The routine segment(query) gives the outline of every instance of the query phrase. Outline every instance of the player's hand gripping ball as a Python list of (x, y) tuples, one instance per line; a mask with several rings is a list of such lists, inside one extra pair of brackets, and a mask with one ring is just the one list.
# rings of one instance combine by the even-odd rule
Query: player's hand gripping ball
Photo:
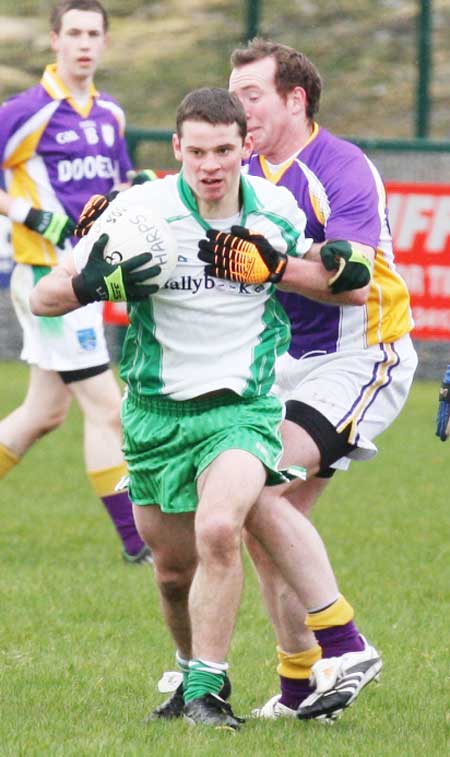
[(119, 193), (118, 191), (114, 190), (106, 195), (96, 194), (91, 197), (84, 206), (74, 230), (74, 234), (77, 238), (81, 238), (87, 235), (97, 219), (100, 217), (112, 201)]
[[(119, 190), (113, 190), (106, 195), (96, 194), (89, 199), (83, 208), (73, 233), (77, 238), (81, 238), (87, 235), (94, 223), (103, 213), (109, 205), (119, 194)], [(127, 175), (131, 182), (131, 186), (133, 186), (147, 182), (156, 180), (158, 178), (156, 173), (150, 169), (146, 169), (141, 171), (130, 170)]]
[(94, 223), (85, 242), (100, 243), (95, 244), (87, 263), (80, 275), (82, 278), (75, 277), (74, 287), (77, 297), (82, 304), (95, 300), (126, 301), (130, 302), (143, 299), (154, 293), (166, 283), (177, 263), (177, 241), (169, 225), (156, 209), (131, 201), (125, 193), (119, 195)]
[(162, 271), (158, 266), (148, 268), (153, 256), (149, 253), (142, 253), (120, 263), (113, 264), (107, 258), (105, 251), (110, 239), (103, 233), (97, 240), (93, 246), (86, 264), (80, 273), (72, 279), (72, 284), (76, 297), (82, 306), (95, 301), (130, 302), (142, 301), (159, 290), (159, 286), (148, 283)]

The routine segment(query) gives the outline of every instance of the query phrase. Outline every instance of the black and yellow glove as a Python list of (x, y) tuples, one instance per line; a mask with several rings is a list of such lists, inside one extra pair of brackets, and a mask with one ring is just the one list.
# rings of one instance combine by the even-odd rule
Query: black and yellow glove
[(142, 301), (159, 290), (159, 286), (141, 283), (151, 277), (157, 276), (161, 271), (160, 265), (140, 270), (134, 270), (152, 260), (152, 253), (141, 253), (117, 265), (113, 265), (105, 261), (103, 255), (108, 239), (108, 234), (102, 234), (93, 246), (85, 266), (79, 274), (72, 278), (72, 284), (76, 297), (82, 306), (95, 301), (130, 302)]
[(333, 294), (337, 294), (342, 292), (361, 288), (365, 286), (370, 282), (371, 276), (371, 262), (365, 255), (357, 250), (347, 241), (328, 241), (321, 249), (320, 253), (322, 262), (325, 268), (329, 271), (337, 271), (329, 280), (328, 284)]
[(207, 275), (238, 282), (249, 284), (276, 283), (280, 281), (284, 273), (287, 263), (287, 255), (276, 251), (263, 235), (254, 233), (241, 226), (232, 226), (230, 233), (218, 231), (211, 229), (207, 231), (208, 240), (200, 240), (198, 257), (209, 265), (204, 268)]
[(64, 247), (66, 241), (74, 232), (75, 224), (66, 214), (35, 208), (27, 201), (20, 197), (12, 199), (8, 209), (8, 216), (13, 222), (22, 224), (31, 230), (39, 234), (54, 245), (60, 247)]
[(108, 195), (94, 194), (87, 202), (83, 208), (74, 231), (74, 235), (78, 238), (82, 238), (88, 234), (94, 223), (102, 214), (119, 193), (117, 190), (112, 190)]
[(46, 239), (56, 246), (63, 247), (65, 242), (74, 232), (75, 225), (67, 215), (60, 214), (34, 208), (31, 207), (24, 221), (24, 225), (43, 236)]
[[(74, 231), (74, 235), (78, 238), (82, 238), (88, 234), (95, 221), (100, 217), (109, 205), (115, 198), (119, 194), (119, 190), (112, 190), (107, 195), (95, 194), (89, 199), (83, 208)], [(149, 181), (153, 181), (158, 178), (154, 171), (150, 169), (146, 169), (139, 172), (130, 169), (127, 174), (132, 186), (138, 185)]]

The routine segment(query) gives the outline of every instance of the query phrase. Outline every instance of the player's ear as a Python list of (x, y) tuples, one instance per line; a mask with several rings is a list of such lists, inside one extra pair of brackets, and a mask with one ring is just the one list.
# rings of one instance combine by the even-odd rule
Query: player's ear
[(248, 133), (244, 140), (243, 145), (242, 154), (242, 158), (245, 159), (249, 158), (252, 153), (254, 149), (254, 139), (252, 135)]
[(58, 46), (59, 36), (54, 30), (51, 30), (49, 35), (50, 39), (50, 43), (51, 49), (55, 52), (59, 51), (58, 50)]
[(182, 161), (181, 147), (180, 142), (180, 138), (179, 138), (177, 133), (172, 134), (172, 145), (175, 158), (179, 161)]
[(307, 106), (307, 98), (305, 90), (302, 87), (298, 86), (294, 87), (288, 95), (288, 100), (291, 106), (292, 113), (296, 115), (300, 112), (306, 112)]

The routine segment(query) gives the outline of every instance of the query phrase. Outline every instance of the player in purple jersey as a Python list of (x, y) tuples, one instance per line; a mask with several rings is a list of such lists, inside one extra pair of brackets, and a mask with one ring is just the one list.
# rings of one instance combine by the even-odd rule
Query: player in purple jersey
[[(289, 352), (278, 361), (278, 389), (287, 406), (283, 439), (285, 447), (284, 464), (306, 466), (308, 481), (283, 493), (296, 508), (307, 515), (337, 468), (347, 469), (350, 459), (368, 459), (377, 453), (373, 439), (393, 421), (404, 405), (418, 361), (409, 336), (412, 324), (407, 288), (395, 269), (383, 184), (375, 167), (358, 148), (330, 134), (314, 121), (321, 94), (321, 79), (315, 67), (301, 52), (269, 41), (253, 40), (246, 48), (233, 51), (230, 88), (242, 100), (256, 148), (246, 170), (290, 189), (307, 216), (306, 234), (317, 243), (334, 242), (332, 255), (324, 245), (320, 254), (331, 274), (328, 291), (308, 287), (295, 270), (296, 261), (289, 262), (278, 288), (290, 290), (279, 295), (291, 319), (292, 337)], [(301, 719), (331, 717), (352, 703), (366, 684), (373, 680), (382, 665), (379, 657), (358, 632), (351, 607), (342, 608), (339, 601), (326, 607), (304, 608), (283, 581), (272, 562), (254, 539), (248, 539), (248, 546), (260, 576), (263, 592), (277, 635), (281, 692), (254, 714), (262, 717), (297, 716)], [(237, 229), (237, 237), (215, 247), (215, 263), (225, 276), (235, 249), (246, 241), (254, 254), (255, 248), (245, 231)], [(361, 288), (361, 304), (345, 298), (357, 283), (365, 259), (372, 269), (370, 284)], [(311, 666), (306, 654), (309, 631), (313, 631), (322, 651), (322, 659)], [(307, 693), (308, 676), (314, 685), (313, 694)]]
[(105, 194), (125, 180), (131, 166), (124, 137), (125, 121), (123, 111), (112, 97), (95, 89), (93, 78), (107, 39), (108, 18), (104, 8), (97, 0), (64, 0), (57, 4), (51, 15), (50, 41), (57, 61), (46, 68), (39, 84), (7, 101), (1, 108), (0, 129), (0, 157), (7, 191), (0, 190), (0, 212), (13, 222), (12, 240), (16, 264), (11, 281), (11, 297), (24, 334), (22, 357), (31, 365), (27, 394), (22, 405), (0, 421), (0, 479), (14, 468), (34, 442), (63, 423), (74, 397), (84, 415), (84, 451), (87, 474), (96, 493), (102, 500), (122, 541), (124, 559), (128, 562), (150, 562), (150, 552), (137, 533), (128, 496), (125, 491), (116, 491), (116, 486), (126, 473), (122, 452), (119, 413), (121, 394), (111, 369), (104, 334), (101, 309), (95, 303), (56, 320), (36, 318), (29, 309), (28, 296), (36, 281), (58, 263), (64, 250), (71, 248), (71, 235), (84, 204), (95, 192)]

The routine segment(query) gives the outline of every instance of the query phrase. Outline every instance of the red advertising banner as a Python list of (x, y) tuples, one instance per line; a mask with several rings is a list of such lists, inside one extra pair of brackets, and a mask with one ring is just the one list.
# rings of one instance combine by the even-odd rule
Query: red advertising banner
[(433, 340), (450, 340), (450, 185), (401, 183), (397, 182), (388, 182), (386, 186), (388, 198), (389, 216), (397, 265), (399, 271), (406, 281), (410, 292), (415, 326), (413, 337), (418, 339)]
[[(398, 270), (405, 279), (410, 292), (415, 326), (413, 337), (417, 339), (432, 340), (450, 340), (450, 185), (404, 183), (400, 182), (388, 182), (386, 186), (388, 201), (390, 225), (393, 237), (395, 254)], [(120, 325), (127, 325), (127, 314), (125, 304), (105, 303), (105, 323)]]

